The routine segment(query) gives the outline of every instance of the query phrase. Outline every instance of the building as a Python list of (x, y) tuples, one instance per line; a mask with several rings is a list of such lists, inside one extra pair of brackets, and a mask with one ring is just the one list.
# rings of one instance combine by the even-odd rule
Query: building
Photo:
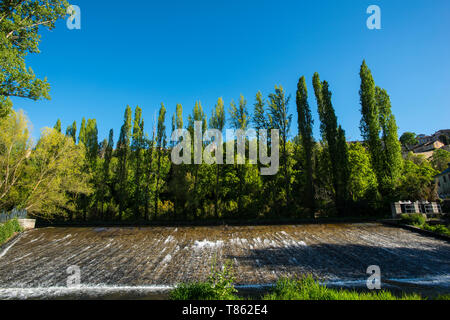
[(438, 194), (441, 199), (450, 199), (450, 164), (449, 162), (448, 167), (448, 168), (441, 173), (435, 176), (436, 181), (438, 186)]

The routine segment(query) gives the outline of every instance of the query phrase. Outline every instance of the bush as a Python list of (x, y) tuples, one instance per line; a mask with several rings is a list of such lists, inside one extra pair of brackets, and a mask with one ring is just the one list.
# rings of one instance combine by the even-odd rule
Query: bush
[(0, 245), (4, 243), (6, 241), (16, 232), (20, 232), (21, 228), (17, 219), (12, 219), (3, 224), (0, 224)]
[(423, 226), (426, 222), (426, 217), (422, 214), (402, 214), (401, 217), (401, 221), (406, 224), (416, 226)]
[(403, 297), (399, 298), (387, 291), (361, 292), (331, 289), (321, 284), (311, 276), (306, 276), (295, 279), (289, 278), (283, 278), (279, 280), (271, 293), (263, 297), (264, 300), (421, 300), (420, 296), (415, 294), (409, 295), (404, 295)]
[(231, 262), (227, 261), (220, 271), (214, 261), (211, 267), (211, 273), (207, 282), (200, 282), (184, 284), (179, 285), (171, 292), (169, 296), (171, 300), (235, 300), (239, 298), (235, 294), (237, 291), (233, 284), (235, 280), (233, 268)]
[(444, 225), (437, 225), (433, 226), (426, 224), (424, 224), (422, 228), (425, 230), (429, 231), (434, 232), (448, 236), (450, 236), (450, 229)]

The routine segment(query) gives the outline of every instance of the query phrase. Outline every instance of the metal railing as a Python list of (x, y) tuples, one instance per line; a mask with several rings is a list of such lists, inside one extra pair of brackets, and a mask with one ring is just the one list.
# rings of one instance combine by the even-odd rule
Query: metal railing
[(1, 212), (0, 215), (0, 223), (3, 223), (7, 222), (7, 221), (15, 218), (20, 219), (26, 219), (28, 215), (27, 211), (14, 208), (11, 212)]

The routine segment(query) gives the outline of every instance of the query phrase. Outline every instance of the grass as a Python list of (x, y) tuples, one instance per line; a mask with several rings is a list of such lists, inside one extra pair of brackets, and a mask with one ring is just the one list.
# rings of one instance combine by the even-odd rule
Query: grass
[(0, 224), (0, 245), (7, 241), (10, 237), (14, 235), (14, 233), (22, 231), (22, 230), (17, 219), (12, 219), (3, 224)]
[(262, 300), (420, 300), (424, 299), (420, 295), (414, 294), (404, 295), (401, 297), (394, 296), (391, 292), (383, 290), (381, 291), (361, 292), (339, 289), (341, 290), (327, 288), (327, 287), (321, 284), (311, 276), (306, 276), (295, 279), (293, 278), (283, 278), (278, 281), (272, 292), (264, 296)]
[[(304, 276), (297, 278), (283, 278), (279, 280), (274, 288), (267, 294), (260, 298), (264, 300), (423, 300), (422, 296), (415, 294), (403, 295), (402, 297), (398, 297), (387, 291), (355, 292), (357, 291), (331, 289), (321, 284), (311, 276)], [(169, 298), (172, 300), (239, 300), (244, 299), (237, 295), (237, 291), (234, 287), (233, 283), (234, 279), (232, 264), (227, 262), (221, 270), (216, 268), (215, 263), (211, 269), (211, 274), (208, 281), (184, 284), (180, 284), (170, 293)], [(448, 300), (449, 296), (440, 296), (439, 299)]]
[(429, 231), (437, 233), (448, 236), (450, 236), (450, 229), (446, 226), (441, 224), (437, 225), (430, 225), (426, 223), (426, 218), (421, 214), (405, 214), (401, 216), (401, 220), (404, 224), (411, 225), (418, 228)]

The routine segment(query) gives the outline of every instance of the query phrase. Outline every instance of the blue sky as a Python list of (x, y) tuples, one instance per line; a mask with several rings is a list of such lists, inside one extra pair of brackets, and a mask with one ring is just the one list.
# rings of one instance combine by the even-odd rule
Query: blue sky
[[(237, 102), (241, 93), (245, 96), (251, 111), (256, 91), (261, 90), (265, 97), (273, 90), (275, 85), (282, 85), (292, 97), (290, 109), (294, 117), (291, 134), (297, 134), (295, 96), (296, 85), (300, 76), (305, 75), (308, 81), (309, 99), (315, 121), (314, 135), (319, 139), (319, 124), (311, 80), (313, 73), (318, 71), (322, 79), (329, 82), (338, 119), (346, 131), (348, 140), (359, 139), (359, 66), (365, 58), (377, 84), (389, 92), (400, 132), (432, 133), (437, 130), (450, 127), (450, 0), (391, 0), (387, 1), (343, 0), (316, 1), (310, 0), (282, 1), (217, 0), (201, 1), (158, 1), (130, 0), (123, 5), (101, 0), (73, 0), (81, 9), (81, 30), (68, 30), (65, 21), (60, 21), (55, 30), (42, 32), (41, 54), (29, 56), (28, 63), (39, 77), (47, 76), (51, 86), (51, 101), (33, 101), (14, 99), (14, 107), (26, 111), (34, 127), (33, 136), (38, 137), (40, 128), (53, 125), (59, 117), (64, 129), (75, 120), (79, 125), (83, 116), (97, 119), (100, 139), (106, 138), (110, 128), (114, 129), (117, 140), (126, 105), (142, 107), (147, 132), (151, 132), (151, 122), (161, 103), (167, 107), (167, 128), (177, 103), (183, 104), (185, 121), (196, 100), (201, 101), (209, 117), (218, 97), (223, 97), (228, 106), (232, 98)], [(382, 30), (368, 30), (366, 8), (373, 3), (381, 8)]]

